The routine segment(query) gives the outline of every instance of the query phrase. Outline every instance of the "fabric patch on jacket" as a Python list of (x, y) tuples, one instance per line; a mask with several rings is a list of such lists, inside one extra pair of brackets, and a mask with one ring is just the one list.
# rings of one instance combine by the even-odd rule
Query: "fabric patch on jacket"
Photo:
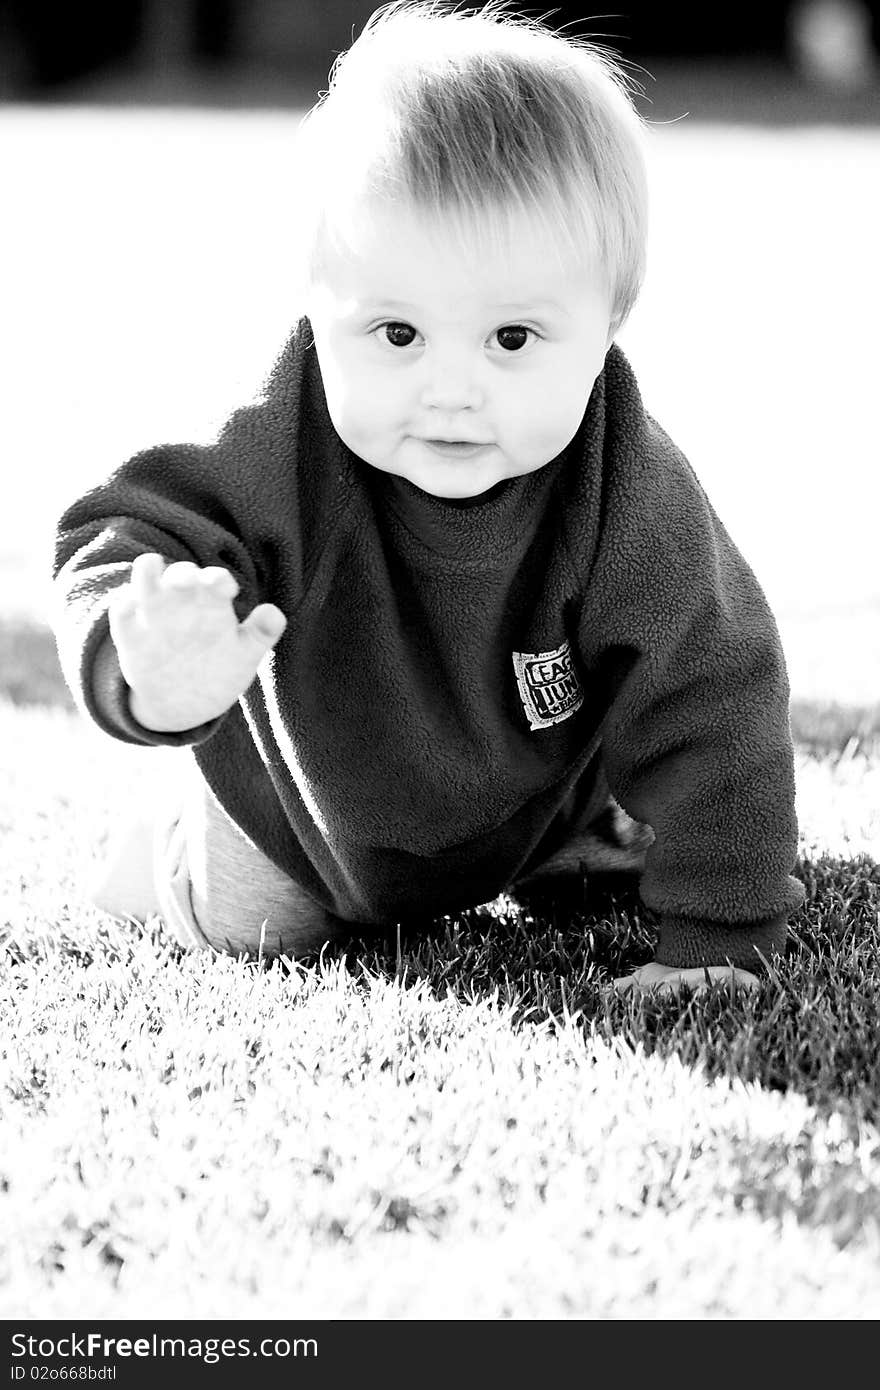
[(584, 697), (572, 660), (570, 645), (566, 640), (557, 649), (538, 653), (516, 652), (512, 654), (520, 696), (531, 730), (551, 726), (570, 717), (581, 707)]

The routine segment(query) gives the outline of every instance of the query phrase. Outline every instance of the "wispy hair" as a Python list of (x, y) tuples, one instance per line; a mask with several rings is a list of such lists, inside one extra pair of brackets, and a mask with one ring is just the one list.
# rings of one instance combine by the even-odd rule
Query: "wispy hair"
[(550, 256), (565, 264), (598, 268), (607, 278), (615, 329), (625, 320), (636, 300), (644, 275), (647, 228), (647, 193), (643, 146), (644, 124), (632, 101), (635, 84), (612, 54), (592, 40), (554, 31), (539, 20), (508, 12), (506, 0), (493, 0), (475, 9), (434, 0), (395, 0), (374, 12), (355, 41), (332, 65), (328, 88), (305, 118), (299, 137), (299, 180), (303, 194), (305, 282), (320, 278), (324, 248), (344, 245), (354, 203), (358, 198), (402, 199), (417, 212), (439, 217), (465, 249), (480, 237), (501, 255), (513, 212), (537, 218)]

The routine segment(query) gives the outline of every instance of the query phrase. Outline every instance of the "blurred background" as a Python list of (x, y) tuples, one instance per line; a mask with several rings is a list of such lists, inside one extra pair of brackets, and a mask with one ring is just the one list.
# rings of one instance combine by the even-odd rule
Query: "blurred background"
[[(0, 57), (0, 82), (6, 98), (36, 100), (96, 99), (240, 102), (244, 105), (289, 105), (292, 83), (308, 102), (324, 81), (333, 56), (346, 47), (376, 6), (356, 0), (117, 0), (110, 6), (103, 0), (0, 0), (3, 47)], [(511, 8), (573, 32), (603, 37), (630, 61), (684, 62), (701, 91), (702, 104), (742, 112), (743, 90), (731, 90), (731, 80), (744, 81), (750, 102), (764, 98), (767, 118), (778, 117), (780, 100), (796, 101), (809, 81), (813, 98), (835, 96), (838, 116), (846, 117), (838, 98), (867, 93), (877, 83), (878, 5), (867, 0), (740, 0), (736, 6), (627, 3), (617, 13), (596, 15), (582, 6), (564, 3), (547, 10), (513, 4)], [(723, 75), (727, 79), (704, 96), (700, 79)], [(849, 103), (849, 116), (856, 116), (858, 103)]]
[[(68, 500), (146, 443), (204, 436), (259, 385), (296, 314), (287, 271), (298, 200), (289, 164), (300, 118), (326, 85), (328, 70), (376, 6), (349, 0), (81, 0), (0, 0), (0, 168), (4, 205), (0, 249), (0, 455), (13, 498), (0, 519), (0, 691), (22, 701), (63, 701), (50, 635), (49, 569), (53, 521)], [(614, 15), (595, 16), (575, 5), (512, 7), (615, 48), (644, 89), (637, 102), (648, 123), (652, 213), (648, 276), (642, 298), (619, 338), (640, 379), (647, 407), (685, 450), (722, 519), (761, 580), (780, 621), (795, 697), (880, 706), (880, 451), (877, 440), (880, 188), (880, 6), (860, 0), (742, 0), (735, 6), (624, 3)]]

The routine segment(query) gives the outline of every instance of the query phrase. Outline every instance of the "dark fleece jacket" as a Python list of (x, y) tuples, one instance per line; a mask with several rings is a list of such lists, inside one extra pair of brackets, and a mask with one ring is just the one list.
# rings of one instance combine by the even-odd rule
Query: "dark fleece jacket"
[[(784, 942), (786, 918), (803, 902), (803, 886), (791, 876), (797, 850), (786, 669), (774, 620), (756, 580), (718, 520), (687, 461), (644, 409), (626, 357), (613, 345), (572, 444), (539, 472), (503, 483), (468, 506), (444, 501), (370, 467), (347, 449), (331, 426), (308, 319), (293, 332), (257, 402), (233, 414), (212, 446), (161, 446), (138, 454), (67, 510), (59, 523), (55, 568), (62, 601), (56, 630), (63, 669), (80, 703), (107, 733), (134, 744), (191, 744), (203, 776), (240, 830), (323, 907), (352, 922), (390, 923), (487, 901), (557, 852), (594, 814), (601, 771), (622, 808), (655, 832), (640, 885), (643, 901), (660, 919), (659, 961), (673, 966), (732, 963), (754, 969)], [(147, 551), (229, 569), (240, 583), (239, 618), (261, 601), (275, 602), (289, 618), (285, 634), (239, 702), (218, 721), (179, 735), (155, 734), (134, 721), (108, 630), (107, 604), (137, 555)]]

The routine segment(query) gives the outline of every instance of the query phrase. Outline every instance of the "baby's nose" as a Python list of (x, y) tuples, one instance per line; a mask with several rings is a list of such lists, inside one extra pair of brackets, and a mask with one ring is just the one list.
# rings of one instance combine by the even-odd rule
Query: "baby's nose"
[(422, 404), (433, 409), (452, 410), (478, 407), (482, 402), (483, 394), (473, 372), (463, 363), (448, 362), (429, 369), (422, 391)]

